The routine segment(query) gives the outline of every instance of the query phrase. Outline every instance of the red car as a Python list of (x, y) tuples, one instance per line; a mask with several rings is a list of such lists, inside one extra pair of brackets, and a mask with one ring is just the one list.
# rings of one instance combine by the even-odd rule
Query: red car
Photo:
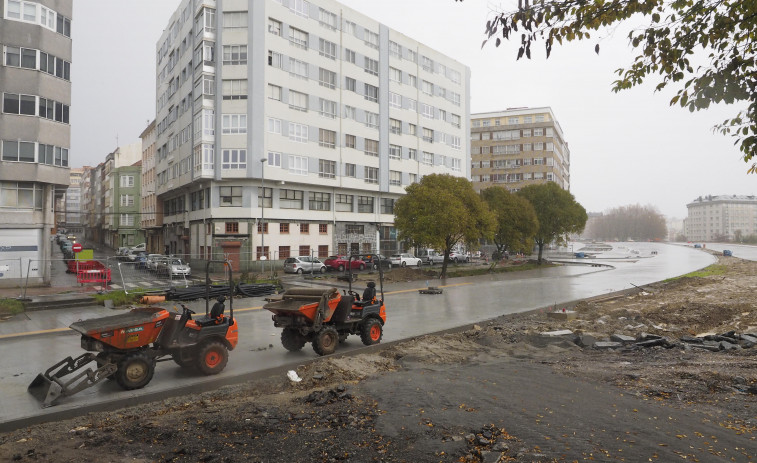
[[(327, 268), (336, 270), (340, 271), (344, 271), (347, 267), (349, 258), (346, 256), (329, 256), (324, 262)], [(363, 260), (359, 259), (353, 259), (350, 265), (353, 271), (357, 269), (362, 270), (366, 268), (366, 264)]]

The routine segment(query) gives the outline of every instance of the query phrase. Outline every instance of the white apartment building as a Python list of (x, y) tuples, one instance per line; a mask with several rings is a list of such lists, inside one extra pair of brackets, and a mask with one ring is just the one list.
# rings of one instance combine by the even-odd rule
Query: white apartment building
[(687, 239), (691, 241), (714, 241), (729, 240), (738, 241), (743, 237), (757, 234), (757, 196), (729, 195), (720, 195), (716, 196), (709, 195), (698, 197), (687, 205), (688, 215), (684, 222), (684, 228)]
[(235, 262), (262, 257), (276, 259), (305, 254), (327, 255), (352, 251), (393, 251), (398, 248), (393, 227), (393, 204), (408, 185), (431, 173), (447, 173), (469, 178), (469, 68), (460, 63), (333, 0), (217, 0), (185, 0), (175, 12), (157, 46), (156, 191), (163, 204), (164, 242), (172, 253), (202, 257), (230, 255)]

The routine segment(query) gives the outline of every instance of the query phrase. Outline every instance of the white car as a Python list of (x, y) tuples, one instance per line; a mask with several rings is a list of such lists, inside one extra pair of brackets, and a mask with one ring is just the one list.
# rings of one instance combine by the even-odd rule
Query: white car
[(314, 272), (325, 273), (328, 268), (319, 259), (309, 256), (298, 256), (296, 257), (291, 257), (286, 259), (284, 263), (284, 269), (285, 273), (300, 273), (298, 274)]
[(189, 265), (185, 263), (179, 258), (169, 257), (169, 258), (159, 261), (157, 273), (160, 275), (172, 277), (178, 275), (191, 276), (191, 269)]
[(470, 261), (469, 255), (458, 252), (452, 251), (449, 256), (449, 260), (455, 263), (468, 262)]
[(422, 260), (410, 254), (405, 253), (401, 254), (397, 254), (390, 256), (391, 265), (396, 266), (404, 267), (411, 266), (415, 266), (420, 267), (422, 264)]
[(157, 271), (158, 267), (158, 263), (162, 260), (168, 259), (167, 256), (160, 254), (148, 254), (146, 262), (147, 269), (151, 271)]
[(146, 250), (146, 243), (141, 243), (137, 245), (130, 248), (130, 251), (137, 252), (145, 252)]

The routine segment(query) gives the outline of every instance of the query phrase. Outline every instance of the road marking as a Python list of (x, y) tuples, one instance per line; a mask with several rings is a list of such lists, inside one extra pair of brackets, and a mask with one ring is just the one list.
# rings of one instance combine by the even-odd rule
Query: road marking
[[(8, 334), (0, 335), (0, 339), (4, 339), (27, 336), (42, 334), (48, 334), (70, 330), (67, 327), (65, 328), (59, 328), (26, 332)], [(387, 295), (397, 294), (411, 292), (416, 292), (422, 289), (426, 289), (428, 287), (423, 287), (421, 288), (393, 291), (384, 293)], [(245, 312), (259, 310), (263, 309), (263, 306), (253, 306), (255, 307), (239, 308), (235, 308), (234, 312)], [(469, 285), (474, 283), (459, 283), (455, 284), (437, 286), (442, 288), (446, 288)]]

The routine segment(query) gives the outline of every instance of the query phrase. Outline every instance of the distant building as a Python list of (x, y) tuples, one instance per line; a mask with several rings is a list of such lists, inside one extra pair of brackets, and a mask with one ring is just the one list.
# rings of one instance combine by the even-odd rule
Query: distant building
[(549, 107), (519, 108), (496, 112), (471, 114), (471, 177), (475, 190), (480, 191), (491, 186), (502, 186), (513, 193), (528, 185), (552, 181), (566, 190), (570, 190), (570, 151), (559, 123)]
[(103, 235), (104, 244), (115, 249), (119, 247), (132, 246), (144, 242), (144, 235), (140, 230), (141, 194), (141, 169), (142, 151), (140, 141), (128, 145), (122, 146), (106, 156), (103, 171), (103, 185), (104, 193), (102, 207), (99, 211), (103, 213)]
[(65, 209), (64, 220), (61, 226), (64, 227), (68, 234), (72, 234), (77, 237), (77, 243), (84, 239), (83, 233), (81, 193), (81, 185), (83, 174), (86, 168), (72, 168), (70, 171), (70, 179), (69, 186), (65, 194)]
[(715, 241), (728, 240), (738, 242), (743, 237), (757, 234), (757, 196), (723, 195), (715, 196), (710, 195), (699, 197), (687, 205), (688, 215), (684, 222), (685, 235), (689, 241)]
[(51, 236), (56, 226), (56, 199), (61, 199), (69, 183), (69, 160), (70, 138), (69, 109), (71, 102), (71, 64), (72, 56), (71, 23), (73, 2), (46, 0), (37, 1), (3, 0), (0, 4), (0, 115), (0, 247), (0, 286), (15, 285), (26, 281), (29, 268), (28, 283), (46, 283), (50, 281)]
[(157, 201), (156, 190), (156, 161), (155, 157), (156, 143), (155, 121), (153, 120), (144, 130), (140, 136), (142, 143), (141, 218), (140, 223), (145, 235), (147, 253), (163, 253), (164, 249), (162, 228), (163, 222), (163, 201)]

